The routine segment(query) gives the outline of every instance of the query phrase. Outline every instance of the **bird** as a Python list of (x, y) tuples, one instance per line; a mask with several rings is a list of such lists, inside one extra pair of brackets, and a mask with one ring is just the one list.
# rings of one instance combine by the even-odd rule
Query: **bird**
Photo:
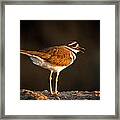
[[(45, 49), (39, 50), (35, 51), (37, 50), (20, 50), (20, 53), (25, 55), (29, 56), (32, 61), (32, 63), (36, 65), (49, 70), (50, 71), (49, 80), (49, 85), (50, 93), (53, 95), (58, 95), (57, 85), (58, 81), (58, 78), (61, 71), (69, 66), (76, 60), (76, 56), (78, 52), (82, 52), (83, 53), (85, 52), (85, 48), (81, 47), (80, 46), (77, 41), (71, 41), (73, 42), (69, 42), (69, 43), (57, 46), (50, 47)], [(53, 93), (52, 86), (52, 82), (51, 84), (52, 78), (53, 73), (56, 73), (55, 84), (55, 89)]]

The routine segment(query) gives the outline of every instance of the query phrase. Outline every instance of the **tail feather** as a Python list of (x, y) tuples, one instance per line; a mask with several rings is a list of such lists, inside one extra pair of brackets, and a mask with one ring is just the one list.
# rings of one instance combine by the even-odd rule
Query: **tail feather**
[(20, 50), (20, 53), (28, 56), (32, 56), (28, 51), (24, 50)]

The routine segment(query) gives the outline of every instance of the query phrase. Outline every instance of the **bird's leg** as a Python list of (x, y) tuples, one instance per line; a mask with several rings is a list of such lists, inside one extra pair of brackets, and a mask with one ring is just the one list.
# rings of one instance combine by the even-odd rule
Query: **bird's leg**
[(55, 93), (56, 95), (58, 91), (57, 90), (57, 86), (59, 73), (58, 71), (57, 73), (55, 85)]
[(52, 87), (52, 82), (51, 84), (52, 79), (52, 75), (53, 71), (51, 71), (49, 81), (50, 79), (50, 93), (53, 94)]

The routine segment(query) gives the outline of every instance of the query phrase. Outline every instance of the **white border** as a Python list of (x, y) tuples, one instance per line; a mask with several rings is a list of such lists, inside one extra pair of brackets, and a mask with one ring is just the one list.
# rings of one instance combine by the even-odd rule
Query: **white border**
[[(115, 5), (5, 5), (5, 115), (115, 115)], [(20, 20), (100, 20), (100, 26), (101, 24), (100, 31), (100, 82), (101, 96), (101, 100), (93, 100), (86, 101), (88, 100), (81, 101), (83, 100), (69, 101), (34, 101), (30, 100), (26, 101), (19, 100), (20, 76), (20, 52), (19, 54), (20, 46)]]

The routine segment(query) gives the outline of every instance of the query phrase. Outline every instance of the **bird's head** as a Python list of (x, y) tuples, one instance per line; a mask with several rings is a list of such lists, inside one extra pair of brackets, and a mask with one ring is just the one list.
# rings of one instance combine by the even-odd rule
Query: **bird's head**
[(79, 46), (79, 44), (75, 41), (73, 41), (69, 43), (68, 42), (67, 46), (69, 49), (76, 53), (79, 52), (85, 53), (83, 52), (85, 52), (85, 48)]

